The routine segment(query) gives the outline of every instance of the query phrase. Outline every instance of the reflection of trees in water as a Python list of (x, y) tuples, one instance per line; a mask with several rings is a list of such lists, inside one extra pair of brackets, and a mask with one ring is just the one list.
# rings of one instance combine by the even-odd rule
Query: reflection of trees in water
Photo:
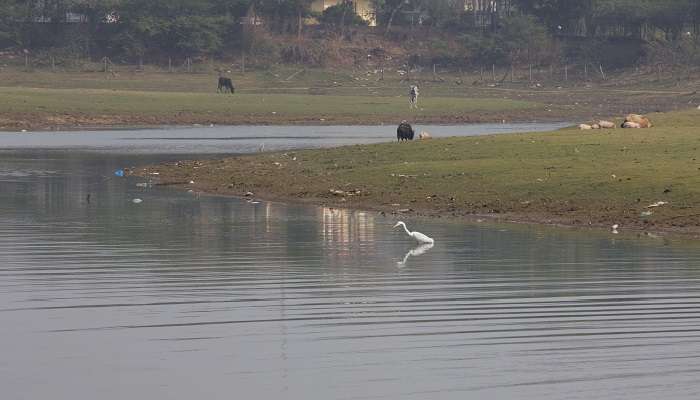
[(119, 157), (112, 155), (82, 154), (75, 155), (70, 153), (38, 151), (27, 155), (22, 153), (15, 158), (6, 157), (2, 160), (3, 168), (18, 174), (16, 178), (10, 179), (0, 176), (0, 186), (2, 190), (3, 202), (10, 202), (13, 209), (31, 211), (32, 215), (38, 217), (47, 216), (53, 219), (63, 219), (72, 221), (83, 216), (90, 216), (95, 211), (85, 208), (88, 194), (100, 194), (91, 196), (91, 201), (98, 201), (104, 205), (112, 205), (124, 198), (123, 178), (110, 177), (108, 172), (123, 167)]
[(324, 207), (325, 208), (319, 209), (319, 219), (321, 222), (321, 238), (324, 243), (327, 250), (327, 257), (330, 258), (330, 262), (339, 262), (348, 261), (365, 255), (374, 253), (376, 247), (375, 240), (375, 221), (374, 216), (366, 212)]
[(340, 243), (361, 242), (369, 242), (374, 241), (374, 217), (366, 212), (324, 207), (320, 211), (323, 229), (322, 236), (324, 242)]

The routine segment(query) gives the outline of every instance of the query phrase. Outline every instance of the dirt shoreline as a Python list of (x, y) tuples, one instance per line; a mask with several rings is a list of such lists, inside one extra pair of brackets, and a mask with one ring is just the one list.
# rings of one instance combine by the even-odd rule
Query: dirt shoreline
[[(1, 113), (0, 118), (0, 131), (76, 131), (119, 129), (140, 129), (172, 127), (221, 125), (225, 126), (248, 125), (379, 125), (396, 122), (396, 117), (381, 115), (358, 116), (350, 115), (344, 116), (298, 117), (266, 115), (220, 115), (192, 114), (160, 115), (87, 115), (77, 113), (56, 115), (25, 113)], [(559, 112), (541, 112), (534, 110), (514, 111), (502, 113), (490, 113), (478, 112), (465, 115), (451, 115), (417, 116), (410, 121), (415, 124), (446, 124), (503, 123), (557, 122), (576, 119), (576, 116)]]
[[(569, 216), (543, 212), (521, 213), (509, 210), (503, 210), (497, 213), (485, 213), (467, 209), (460, 209), (450, 206), (436, 205), (430, 208), (413, 205), (409, 207), (386, 203), (380, 204), (357, 197), (340, 197), (330, 194), (326, 197), (310, 196), (306, 192), (295, 195), (286, 195), (275, 189), (264, 188), (253, 183), (243, 186), (222, 185), (216, 178), (210, 180), (204, 173), (192, 174), (192, 168), (196, 169), (204, 165), (202, 161), (181, 161), (173, 165), (160, 165), (143, 167), (127, 170), (128, 175), (148, 179), (155, 187), (170, 187), (209, 195), (233, 198), (251, 201), (265, 201), (345, 209), (357, 211), (374, 212), (386, 217), (441, 220), (456, 220), (471, 223), (479, 223), (484, 222), (547, 226), (570, 229), (592, 229), (611, 232), (614, 224), (620, 223), (621, 218), (611, 217), (591, 216), (590, 220), (579, 219)], [(700, 225), (683, 227), (664, 224), (655, 224), (647, 225), (628, 222), (622, 223), (618, 229), (620, 234), (635, 234), (639, 237), (644, 236), (670, 235), (686, 239), (700, 239)], [(197, 175), (196, 182), (189, 179)]]

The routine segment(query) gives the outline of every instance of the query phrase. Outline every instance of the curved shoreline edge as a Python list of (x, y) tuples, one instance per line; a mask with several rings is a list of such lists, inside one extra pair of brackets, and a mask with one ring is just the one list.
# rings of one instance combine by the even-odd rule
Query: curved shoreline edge
[[(196, 126), (237, 126), (296, 125), (321, 126), (344, 125), (348, 126), (383, 125), (389, 121), (399, 123), (398, 117), (386, 115), (377, 115), (349, 116), (339, 115), (314, 118), (309, 116), (267, 115), (213, 115), (191, 114), (165, 115), (82, 115), (78, 114), (62, 115), (51, 115), (24, 113), (11, 114), (6, 113), (0, 116), (0, 132), (34, 131), (38, 132), (47, 131), (65, 132), (69, 131), (108, 130), (141, 129), (181, 128)], [(505, 121), (509, 123), (554, 123), (566, 120), (566, 115), (562, 113), (544, 114), (531, 110), (529, 114), (524, 112), (508, 112), (496, 115), (490, 112), (474, 113), (467, 115), (421, 115), (412, 119), (413, 124), (434, 124), (439, 125), (497, 123)]]
[(653, 115), (656, 129), (613, 129), (585, 133), (571, 128), (554, 132), (447, 138), (420, 142), (356, 145), (325, 149), (262, 153), (229, 158), (199, 161), (193, 160), (145, 167), (131, 171), (132, 175), (148, 178), (157, 177), (156, 184), (177, 186), (212, 194), (299, 203), (398, 214), (404, 217), (458, 218), (473, 220), (483, 218), (505, 222), (530, 223), (576, 227), (610, 228), (614, 224), (620, 225), (620, 231), (661, 232), (700, 236), (700, 140), (700, 111), (687, 111)]

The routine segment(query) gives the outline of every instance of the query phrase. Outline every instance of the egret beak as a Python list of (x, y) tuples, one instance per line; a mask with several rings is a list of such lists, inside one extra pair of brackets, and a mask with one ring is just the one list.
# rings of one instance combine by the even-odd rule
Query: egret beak
[(398, 227), (402, 224), (400, 223), (401, 222), (397, 223), (392, 227), (394, 228)]

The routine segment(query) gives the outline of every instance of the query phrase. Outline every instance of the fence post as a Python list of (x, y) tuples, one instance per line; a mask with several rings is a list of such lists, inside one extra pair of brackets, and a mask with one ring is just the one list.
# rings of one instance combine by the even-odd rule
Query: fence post
[(171, 73), (173, 72), (172, 65), (172, 59), (170, 56), (168, 59), (168, 72)]
[(605, 82), (606, 79), (606, 76), (603, 69), (602, 64), (601, 62), (599, 65), (600, 72), (602, 76), (602, 78)]
[(495, 83), (496, 79), (495, 64), (492, 64), (492, 79)]
[(532, 65), (533, 64), (529, 64), (529, 81), (531, 84), (533, 80)]
[(511, 66), (510, 77), (511, 83), (514, 83), (514, 66), (512, 63)]
[(588, 64), (586, 61), (584, 64), (584, 78), (587, 82), (588, 80)]
[(565, 64), (564, 67), (564, 81), (567, 82), (568, 82), (568, 64)]
[(25, 53), (25, 70), (29, 71), (29, 54), (27, 53)]

